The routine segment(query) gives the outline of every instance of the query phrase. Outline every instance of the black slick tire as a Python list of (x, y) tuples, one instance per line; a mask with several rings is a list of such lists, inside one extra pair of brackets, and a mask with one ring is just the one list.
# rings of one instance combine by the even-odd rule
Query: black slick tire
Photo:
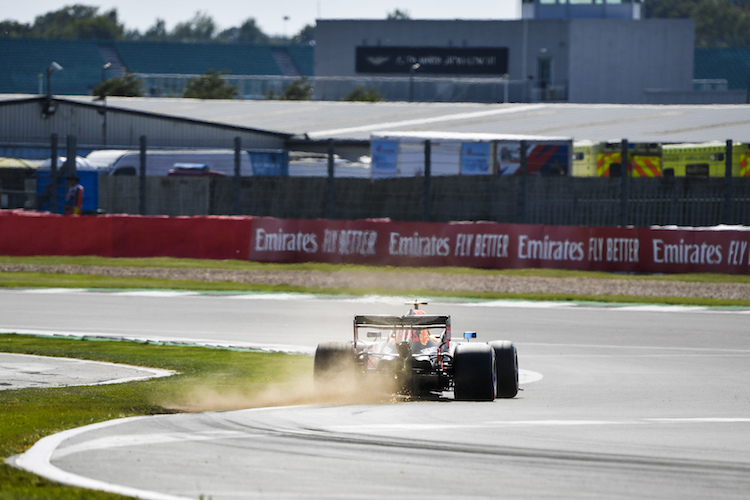
[(339, 381), (351, 381), (355, 374), (354, 368), (355, 366), (354, 359), (355, 355), (352, 343), (348, 342), (329, 342), (319, 344), (316, 349), (314, 359), (314, 380), (316, 384), (321, 383), (327, 383)]
[(516, 348), (512, 342), (508, 341), (493, 341), (489, 343), (495, 353), (495, 359), (497, 380), (496, 395), (497, 398), (512, 398), (516, 396), (519, 390), (518, 373), (518, 361)]
[(486, 343), (463, 343), (456, 346), (454, 353), (454, 399), (461, 401), (494, 401), (496, 387), (494, 349)]

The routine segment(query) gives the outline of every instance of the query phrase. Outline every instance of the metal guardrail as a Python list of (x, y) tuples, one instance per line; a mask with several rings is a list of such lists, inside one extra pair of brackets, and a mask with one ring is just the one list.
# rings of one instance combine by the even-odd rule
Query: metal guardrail
[[(535, 96), (540, 100), (567, 100), (567, 85), (563, 83), (551, 84), (546, 93), (534, 92), (530, 80), (490, 77), (443, 77), (409, 76), (390, 77), (380, 76), (341, 76), (331, 77), (311, 76), (306, 78), (313, 88), (312, 100), (340, 101), (357, 88), (376, 89), (388, 101), (443, 102), (515, 102), (527, 100)], [(223, 79), (237, 87), (240, 95), (246, 99), (265, 99), (272, 95), (279, 96), (287, 86), (301, 77), (257, 75), (223, 75)], [(156, 97), (176, 97), (182, 95), (188, 80), (200, 76), (192, 74), (173, 74), (137, 73), (137, 77), (142, 80), (150, 95)]]

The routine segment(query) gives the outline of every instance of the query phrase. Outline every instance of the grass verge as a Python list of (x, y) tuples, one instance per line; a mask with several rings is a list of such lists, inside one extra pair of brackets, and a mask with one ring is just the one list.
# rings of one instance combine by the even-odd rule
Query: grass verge
[[(102, 341), (0, 334), (0, 351), (95, 360), (174, 370), (180, 374), (170, 377), (121, 384), (83, 387), (21, 389), (0, 391), (0, 456), (4, 458), (23, 452), (42, 437), (64, 430), (116, 418), (196, 410), (244, 408), (298, 403), (306, 391), (312, 372), (312, 360), (309, 356), (251, 352), (223, 349), (155, 344), (126, 341)], [(113, 499), (121, 496), (63, 486), (9, 466), (3, 462), (0, 466), (0, 500), (82, 499)]]
[[(508, 299), (613, 303), (638, 303), (722, 307), (750, 307), (750, 299), (697, 298), (619, 295), (604, 296), (569, 293), (512, 293), (465, 291), (441, 291), (417, 289), (361, 288), (320, 288), (301, 286), (224, 282), (196, 281), (103, 276), (84, 273), (70, 274), (27, 272), (0, 272), (0, 287), (19, 288), (53, 287), (99, 289), (161, 289), (212, 292), (288, 292), (336, 295), (400, 295), (434, 297), (448, 297), (485, 300)], [(323, 264), (317, 263), (287, 264), (271, 264), (232, 260), (225, 261), (165, 258), (108, 258), (91, 256), (79, 257), (56, 256), (26, 257), (0, 256), (0, 265), (78, 266), (195, 269), (212, 269), (245, 271), (256, 270), (269, 272), (278, 271), (306, 271), (364, 273), (434, 273), (445, 274), (447, 280), (452, 275), (533, 276), (551, 278), (572, 278), (683, 282), (687, 283), (750, 284), (750, 276), (701, 273), (666, 275), (631, 275), (599, 272), (546, 269), (521, 269), (493, 270), (469, 268), (405, 268)]]
[(532, 276), (566, 278), (573, 277), (595, 279), (652, 280), (684, 282), (727, 283), (750, 283), (750, 276), (709, 273), (693, 273), (662, 275), (622, 274), (593, 271), (575, 271), (556, 269), (486, 269), (459, 267), (404, 267), (314, 263), (293, 263), (289, 264), (263, 263), (240, 260), (222, 260), (184, 259), (167, 257), (145, 258), (114, 258), (94, 256), (0, 256), (0, 265), (64, 265), (87, 266), (192, 269), (211, 269), (249, 271), (253, 270), (268, 271), (301, 271), (346, 272), (415, 273), (428, 273), (476, 275)]

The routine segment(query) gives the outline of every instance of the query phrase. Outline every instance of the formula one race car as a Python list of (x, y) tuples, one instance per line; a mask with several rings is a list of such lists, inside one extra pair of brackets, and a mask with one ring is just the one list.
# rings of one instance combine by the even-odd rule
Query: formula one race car
[(315, 352), (314, 373), (316, 384), (355, 383), (358, 391), (375, 388), (406, 397), (441, 396), (452, 391), (455, 400), (476, 401), (490, 401), (496, 398), (514, 398), (518, 391), (518, 361), (515, 346), (509, 341), (494, 341), (487, 343), (469, 342), (476, 337), (476, 332), (464, 332), (465, 342), (451, 342), (451, 318), (446, 315), (429, 315), (418, 308), (427, 302), (417, 301), (408, 304), (414, 306), (405, 316), (375, 315), (359, 315), (354, 317), (354, 342), (331, 342), (319, 344)]

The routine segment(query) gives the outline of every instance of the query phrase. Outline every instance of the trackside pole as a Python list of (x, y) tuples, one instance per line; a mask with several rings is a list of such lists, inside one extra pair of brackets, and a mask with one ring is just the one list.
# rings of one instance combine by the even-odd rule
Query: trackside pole
[(431, 147), (431, 141), (426, 139), (424, 147), (424, 221), (429, 222), (431, 219)]
[(146, 215), (146, 163), (147, 140), (145, 134), (140, 137), (140, 158), (139, 181), (139, 190), (140, 194), (139, 201), (139, 211), (140, 215)]
[(733, 224), (732, 208), (733, 210), (732, 201), (732, 192), (733, 182), (732, 178), (733, 148), (733, 141), (729, 138), (726, 142), (725, 159), (725, 192), (723, 220), (725, 224)]
[(233, 211), (235, 215), (239, 215), (241, 210), (241, 139), (239, 136), (234, 138), (234, 209)]
[(327, 196), (327, 204), (326, 213), (328, 219), (334, 219), (335, 195), (335, 171), (334, 164), (335, 146), (333, 138), (328, 140), (327, 154), (328, 158), (327, 157), (328, 178), (327, 187), (328, 191)]
[(50, 198), (50, 213), (57, 213), (57, 203), (58, 199), (57, 192), (57, 183), (58, 171), (57, 167), (58, 157), (58, 135), (54, 132), (51, 136), (51, 158), (50, 181), (48, 188)]
[(63, 182), (67, 184), (67, 177), (77, 174), (77, 167), (76, 163), (77, 159), (77, 137), (69, 134), (66, 138), (66, 161), (64, 168)]
[(622, 139), (621, 144), (621, 166), (620, 170), (621, 176), (621, 195), (620, 218), (620, 226), (625, 227), (627, 224), (628, 202), (629, 190), (629, 170), (628, 147), (628, 139)]
[(525, 224), (527, 216), (528, 181), (527, 149), (527, 143), (525, 140), (521, 140), (519, 144), (520, 162), (520, 172), (521, 176), (519, 188), (518, 201), (517, 222), (520, 224)]

